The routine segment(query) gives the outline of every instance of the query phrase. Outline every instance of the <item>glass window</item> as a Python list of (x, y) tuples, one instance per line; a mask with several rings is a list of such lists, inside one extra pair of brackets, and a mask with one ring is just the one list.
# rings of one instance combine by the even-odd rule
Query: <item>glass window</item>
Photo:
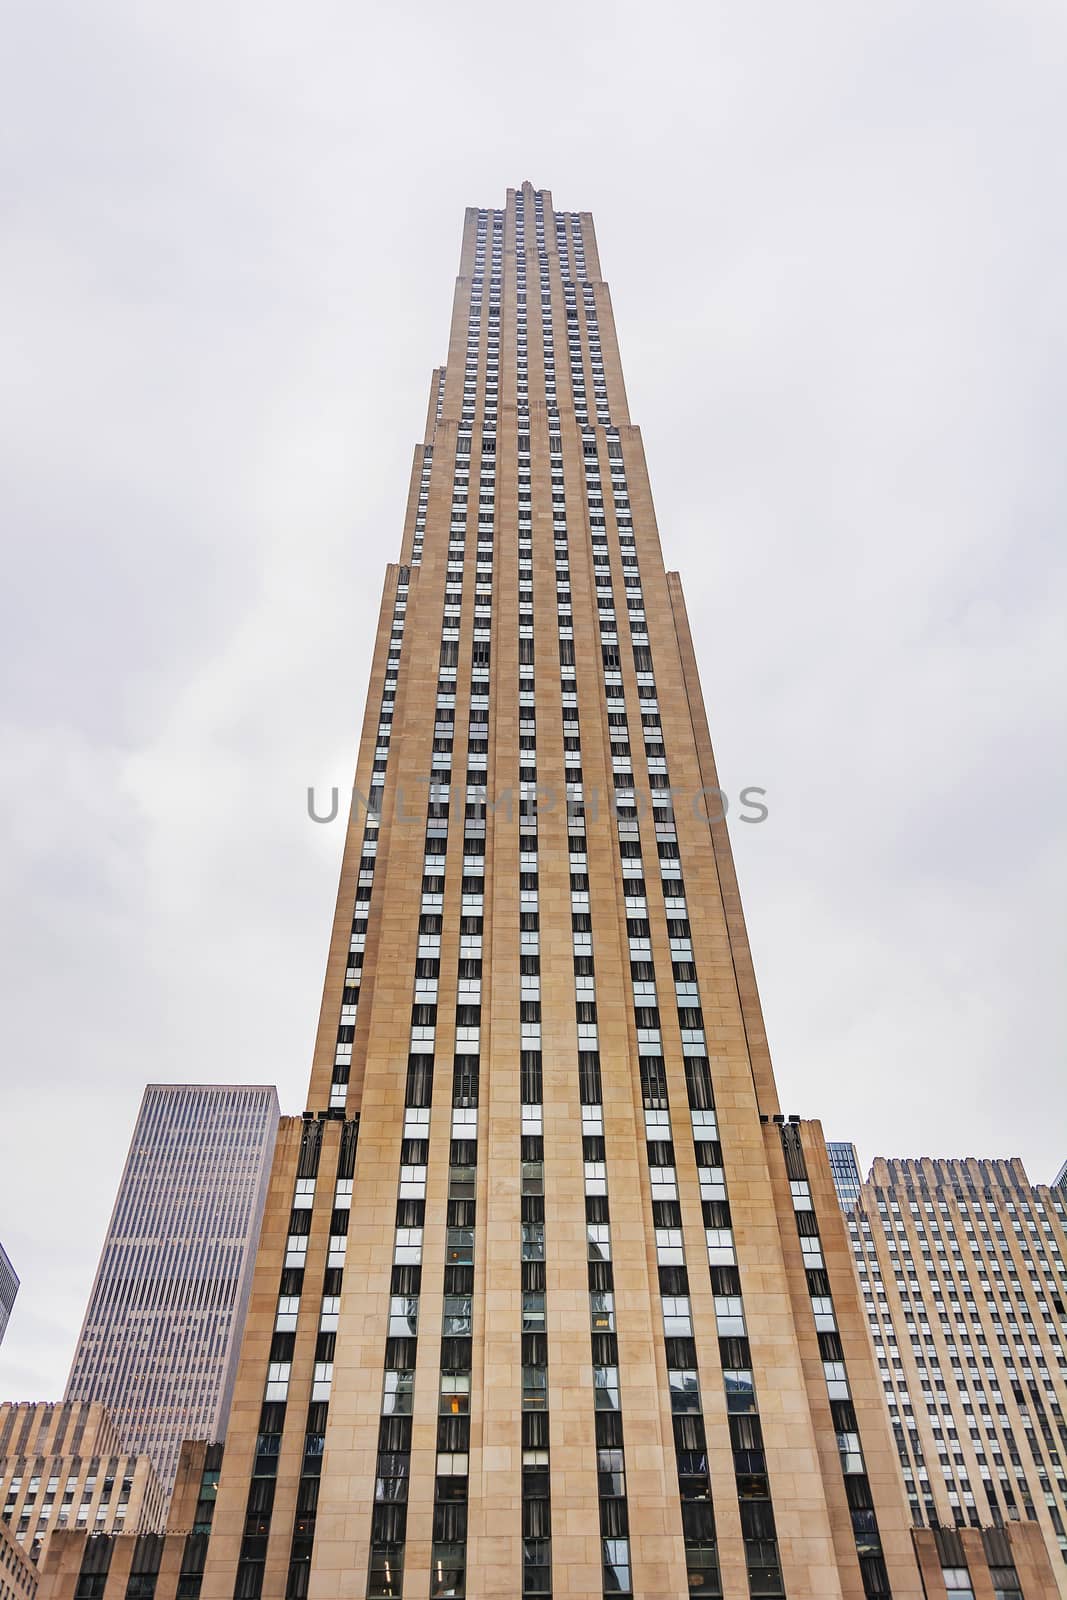
[(449, 1199), (455, 1199), (472, 1200), (476, 1198), (476, 1168), (471, 1166), (449, 1168)]
[(594, 1332), (613, 1332), (615, 1328), (614, 1297), (611, 1291), (590, 1291), (590, 1309), (591, 1327)]
[(595, 1410), (618, 1410), (620, 1405), (619, 1394), (618, 1371), (615, 1367), (595, 1366), (593, 1370), (594, 1382)]
[(432, 1548), (430, 1592), (431, 1600), (443, 1600), (447, 1597), (462, 1596), (465, 1592), (465, 1544), (443, 1544), (435, 1543)]
[(410, 1415), (412, 1410), (414, 1379), (414, 1372), (407, 1371), (385, 1370), (382, 1410), (384, 1415)]
[(687, 1337), (692, 1335), (692, 1326), (689, 1299), (684, 1297), (664, 1297), (663, 1302), (663, 1315), (665, 1335), (669, 1337)]
[(523, 1261), (543, 1261), (545, 1257), (544, 1252), (544, 1225), (539, 1223), (523, 1223), (522, 1228), (522, 1241), (521, 1252)]
[(672, 1413), (677, 1414), (695, 1413), (700, 1411), (700, 1396), (698, 1378), (695, 1370), (672, 1369), (668, 1373)]
[(524, 1411), (543, 1410), (547, 1403), (547, 1371), (543, 1368), (524, 1366), (522, 1384), (522, 1407)]
[(603, 1570), (605, 1594), (628, 1594), (632, 1592), (630, 1575), (629, 1544), (626, 1539), (605, 1539), (603, 1543)]
[(966, 1567), (949, 1567), (943, 1569), (943, 1578), (947, 1590), (954, 1600), (973, 1600), (973, 1591), (969, 1571)]
[(368, 1587), (368, 1600), (399, 1600), (402, 1593), (403, 1567), (402, 1547), (394, 1547), (389, 1551), (372, 1550), (371, 1554)]
[(465, 1374), (445, 1374), (441, 1376), (439, 1400), (439, 1413), (443, 1415), (465, 1415), (469, 1413), (470, 1393), (470, 1376)]
[(474, 1227), (448, 1227), (446, 1244), (447, 1252), (446, 1260), (448, 1265), (472, 1265), (474, 1260)]
[(442, 1333), (447, 1336), (469, 1336), (472, 1331), (472, 1297), (468, 1295), (445, 1295), (444, 1302)]
[(522, 1162), (521, 1179), (521, 1192), (525, 1195), (544, 1195), (543, 1163), (536, 1161)]
[(595, 1261), (607, 1261), (611, 1259), (610, 1228), (609, 1224), (588, 1224), (587, 1228), (588, 1248), (588, 1259)]
[(745, 1414), (755, 1410), (755, 1399), (753, 1379), (750, 1371), (735, 1369), (724, 1371), (724, 1382), (728, 1412), (732, 1414)]
[(418, 1296), (393, 1296), (390, 1301), (389, 1326), (389, 1336), (394, 1338), (401, 1337), (417, 1337), (419, 1300)]
[(522, 1310), (523, 1332), (540, 1332), (544, 1330), (546, 1321), (545, 1296), (543, 1292), (528, 1291), (523, 1293)]

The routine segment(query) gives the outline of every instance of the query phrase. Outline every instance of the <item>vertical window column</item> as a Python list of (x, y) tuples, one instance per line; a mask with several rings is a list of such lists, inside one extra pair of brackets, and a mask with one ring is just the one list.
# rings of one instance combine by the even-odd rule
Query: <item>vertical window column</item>
[(594, 960), (589, 890), (584, 791), (574, 658), (571, 580), (560, 436), (550, 436), (550, 462), (552, 470), (557, 609), (570, 863), (571, 914), (586, 1219), (591, 1351), (593, 1369), (603, 1594), (629, 1594), (632, 1588), (622, 1408), (620, 1388), (606, 1154), (604, 1136)]
[[(465, 1591), (469, 1468), (469, 1416), (472, 1370), (482, 963), (484, 924), (484, 860), (489, 721), (493, 547), (495, 512), (495, 438), (483, 423), (475, 559), (474, 617), (464, 797), (464, 845), (453, 1067), (453, 1085), (436, 1467), (431, 1559), (430, 1596), (462, 1596)], [(490, 288), (491, 319), (494, 306), (498, 315), (487, 336), (487, 373), (499, 350), (499, 281)], [(498, 229), (494, 222), (494, 255)]]
[(237, 1570), (235, 1594), (242, 1600), (256, 1600), (261, 1595), (281, 1444), (285, 1425), (298, 1318), (301, 1309), (307, 1253), (323, 1133), (322, 1122), (307, 1122), (302, 1135), (265, 1389)]
[[(470, 429), (461, 425), (456, 452), (424, 851), (424, 862), (411, 1021), (381, 1413), (367, 1600), (398, 1600), (402, 1594), (416, 1358), (444, 898), (444, 880), (450, 812), (459, 628), (462, 602), (467, 497), (471, 442)], [(447, 1226), (446, 1259), (450, 1265), (463, 1258), (461, 1240), (470, 1232), (469, 1259), (473, 1263), (473, 1230)], [(476, 289), (472, 286), (472, 319)]]
[(864, 1592), (869, 1600), (885, 1600), (891, 1594), (868, 1477), (826, 1270), (799, 1129), (794, 1124), (782, 1124), (779, 1131), (788, 1174), (796, 1224), (840, 1458)]
[[(423, 446), (415, 524), (413, 535), (412, 565), (419, 566), (422, 559), (428, 503), (429, 490), (433, 459), (433, 445)], [(440, 418), (440, 408), (442, 401), (442, 386), (439, 380), (438, 389), (438, 421)]]
[[(315, 1529), (319, 1482), (327, 1423), (348, 1227), (349, 1223), (359, 1123), (357, 1118), (345, 1123), (341, 1131), (327, 1258), (321, 1297), (311, 1397), (308, 1410), (285, 1600), (302, 1600), (307, 1593)], [(290, 1315), (295, 1325), (295, 1312), (287, 1312), (286, 1321)]]
[(618, 634), (611, 583), (595, 435), (588, 430), (582, 438), (587, 500), (591, 530), (614, 787), (614, 800), (630, 953), (634, 1012), (646, 1126), (646, 1148), (656, 1245), (665, 1357), (668, 1370), (676, 1464), (690, 1592), (711, 1595), (722, 1593), (697, 1357), (693, 1330), (664, 1059), (633, 776), (632, 756), (618, 653)]
[(537, 773), (530, 500), (530, 436), (521, 434), (518, 442), (519, 494), (519, 782), (520, 804), (519, 960), (520, 976), (520, 1099), (521, 1315), (522, 1367), (521, 1373), (523, 1596), (544, 1596), (551, 1593), (551, 1513), (549, 1455), (548, 1369), (539, 910), (538, 840), (536, 809)]
[(381, 807), (391, 739), (393, 711), (399, 670), (410, 577), (410, 570), (403, 566), (399, 571), (370, 787), (362, 844), (347, 966), (341, 1004), (329, 1103), (331, 1108), (343, 1109), (346, 1105), (372, 889), (377, 855)]
[[(711, 1078), (664, 747), (618, 430), (607, 428), (607, 448), (647, 766), (686, 1081), (701, 1190), (709, 1263), (726, 1392), (738, 1498), (750, 1590), (754, 1598), (783, 1594), (782, 1575), (737, 1264), (715, 1117)], [(640, 837), (612, 580), (606, 544), (592, 518), (595, 512), (604, 523), (598, 442), (592, 428), (583, 431), (583, 453), (601, 628), (604, 681), (612, 743), (616, 809), (621, 860), (640, 861)], [(645, 1048), (640, 1058), (645, 1110), (669, 1111), (646, 894), (628, 898), (628, 931), (637, 1033)], [(686, 1271), (673, 1165), (670, 1172), (650, 1173), (665, 1226), (655, 1228), (663, 1292), (663, 1268)], [(697, 1589), (718, 1573), (711, 1502), (682, 1513), (694, 1533), (689, 1581)], [(681, 1417), (700, 1390), (695, 1366), (672, 1369), (672, 1406)], [(673, 1286), (669, 1269), (665, 1288), (688, 1286), (681, 1273)], [(682, 1297), (668, 1292), (664, 1297), (665, 1329), (669, 1303)], [(587, 320), (594, 325), (596, 312), (587, 305)]]

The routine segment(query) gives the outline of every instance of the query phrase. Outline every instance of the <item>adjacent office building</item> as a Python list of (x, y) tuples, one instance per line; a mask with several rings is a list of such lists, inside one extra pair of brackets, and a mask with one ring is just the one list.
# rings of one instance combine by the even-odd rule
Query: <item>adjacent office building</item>
[(858, 1198), (862, 1182), (862, 1178), (855, 1146), (851, 1143), (827, 1141), (827, 1153), (836, 1192), (843, 1209), (849, 1210)]
[(181, 1451), (164, 1534), (154, 1533), (106, 1535), (89, 1539), (83, 1534), (58, 1531), (53, 1535), (44, 1564), (39, 1596), (83, 1600), (120, 1597), (124, 1600), (193, 1600), (198, 1593), (217, 1492), (223, 1445), (187, 1441)]
[(1, 1243), (0, 1245), (0, 1343), (2, 1343), (18, 1291), (20, 1281)]
[(1067, 1162), (1064, 1162), (1053, 1181), (1051, 1187), (1061, 1192), (1067, 1192)]
[(0, 1516), (0, 1600), (34, 1600), (37, 1590), (39, 1573), (36, 1565), (18, 1543), (7, 1522)]
[(150, 1455), (166, 1493), (171, 1489), (182, 1440), (223, 1438), (278, 1123), (277, 1091), (267, 1086), (156, 1084), (146, 1087), (66, 1390), (66, 1399), (102, 1401), (130, 1451)]
[(886, 1160), (877, 1159), (847, 1219), (876, 1357), (915, 1524), (1001, 1527), (1028, 1520), (1040, 1526), (1063, 1594), (1067, 1595), (1067, 1245), (1064, 1196), (1053, 1188), (1032, 1186), (1019, 1160)]
[[(47, 1600), (126, 1595), (137, 1559), (138, 1593), (217, 1600), (401, 1600), (719, 1596), (757, 1600), (1053, 1600), (1055, 1587), (1037, 1528), (913, 1530), (821, 1127), (782, 1115), (776, 1094), (681, 584), (664, 569), (639, 429), (631, 424), (612, 312), (591, 219), (525, 184), (498, 210), (468, 210), (445, 367), (434, 373), (424, 437), (415, 454), (399, 562), (387, 569), (357, 770), (358, 803), (349, 820), (306, 1113), (280, 1127), (209, 1540), (200, 1554), (176, 1530), (158, 1551), (69, 1536)], [(667, 230), (634, 199), (630, 226)]]
[(14, 1540), (30, 1561), (40, 1562), (56, 1530), (108, 1533), (157, 1531), (163, 1528), (166, 1498), (148, 1456), (129, 1451), (103, 1405), (93, 1402), (0, 1404), (0, 1514)]

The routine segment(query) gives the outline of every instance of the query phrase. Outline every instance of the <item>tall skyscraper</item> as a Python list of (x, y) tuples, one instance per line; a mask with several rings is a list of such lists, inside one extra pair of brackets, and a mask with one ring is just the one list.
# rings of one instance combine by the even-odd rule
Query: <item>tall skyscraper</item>
[(1061, 1166), (1056, 1176), (1053, 1180), (1051, 1187), (1062, 1192), (1067, 1192), (1067, 1160)]
[(890, 1160), (878, 1158), (848, 1222), (875, 1350), (914, 1518), (935, 1525), (1007, 1524), (1020, 1518), (1036, 1521), (1045, 1536), (1062, 1594), (1067, 1597), (1067, 1242), (1064, 1195), (1051, 1188), (1031, 1185), (1020, 1160)]
[(275, 1089), (267, 1086), (152, 1084), (145, 1091), (67, 1385), (66, 1399), (103, 1401), (129, 1449), (149, 1455), (168, 1494), (184, 1438), (217, 1439), (224, 1436), (280, 1112)]
[(2, 1343), (18, 1291), (20, 1285), (20, 1281), (4, 1248), (0, 1243), (0, 1343)]
[[(554, 211), (549, 193), (524, 186), (500, 209), (467, 212), (446, 366), (433, 375), (425, 438), (416, 452), (399, 564), (387, 570), (304, 1129), (281, 1134), (203, 1585), (204, 1597), (300, 1596), (739, 1595), (919, 1595), (906, 1513), (820, 1132), (781, 1120), (726, 831), (718, 785), (680, 583), (664, 571), (639, 430), (630, 423), (612, 312), (589, 215)], [(857, 1311), (836, 1318), (834, 1277)]]
[[(639, 430), (630, 422), (612, 313), (589, 214), (554, 210), (550, 194), (523, 184), (500, 210), (467, 211), (446, 364), (433, 375), (425, 436), (416, 450), (399, 564), (387, 569), (306, 1113), (281, 1123), (208, 1548), (175, 1531), (155, 1561), (154, 1600), (403, 1600), (718, 1596), (798, 1600), (1047, 1600), (1056, 1593), (1037, 1531), (913, 1533), (821, 1127), (780, 1114), (681, 587), (664, 569)], [(70, 1539), (43, 1600), (120, 1599), (133, 1553)]]
[(862, 1178), (855, 1146), (847, 1142), (827, 1141), (827, 1153), (836, 1192), (843, 1209), (849, 1210), (859, 1195)]

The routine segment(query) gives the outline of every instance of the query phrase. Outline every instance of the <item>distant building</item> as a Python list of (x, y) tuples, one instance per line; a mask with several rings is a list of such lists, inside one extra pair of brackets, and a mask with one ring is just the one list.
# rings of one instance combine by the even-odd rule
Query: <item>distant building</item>
[(277, 1094), (272, 1086), (155, 1084), (146, 1088), (67, 1386), (66, 1398), (104, 1402), (128, 1449), (151, 1456), (166, 1494), (171, 1488), (184, 1439), (218, 1439), (224, 1435), (279, 1118)]
[(1067, 1161), (1065, 1161), (1059, 1170), (1051, 1186), (1054, 1189), (1067, 1193)]
[(19, 1286), (20, 1281), (1, 1243), (0, 1245), (0, 1342), (2, 1344)]
[(827, 1141), (827, 1151), (835, 1189), (843, 1209), (850, 1210), (859, 1195), (862, 1178), (855, 1147), (852, 1143)]
[(158, 1531), (164, 1524), (166, 1498), (148, 1456), (129, 1452), (104, 1407), (96, 1402), (0, 1404), (0, 1515), (20, 1548), (35, 1562), (40, 1562), (53, 1531), (67, 1529), (96, 1533)]
[(878, 1160), (847, 1219), (876, 1359), (915, 1525), (965, 1528), (1033, 1521), (1043, 1534), (1062, 1594), (1067, 1595), (1067, 1201), (1057, 1190), (1031, 1186), (1020, 1160)]
[(37, 1590), (39, 1574), (37, 1567), (18, 1543), (6, 1522), (0, 1517), (0, 1600), (33, 1600)]

